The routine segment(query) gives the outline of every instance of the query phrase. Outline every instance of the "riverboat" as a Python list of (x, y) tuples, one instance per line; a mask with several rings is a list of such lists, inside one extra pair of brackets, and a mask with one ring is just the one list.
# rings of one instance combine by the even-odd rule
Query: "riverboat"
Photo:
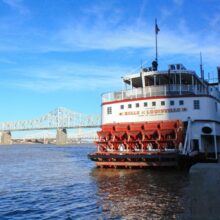
[(158, 70), (157, 51), (156, 52), (156, 60), (152, 62), (151, 67), (145, 68), (141, 68), (140, 72), (127, 75), (122, 78), (126, 88), (125, 90), (108, 93), (102, 95), (102, 121), (101, 130), (97, 132), (98, 136), (97, 147), (97, 151), (88, 155), (91, 160), (95, 161), (98, 167), (121, 167), (125, 168), (157, 166), (163, 167), (178, 166), (179, 164), (190, 163), (197, 161), (217, 161), (220, 148), (220, 67), (217, 66), (218, 80), (212, 83), (205, 79), (202, 65), (202, 61), (200, 65), (200, 75), (197, 75), (195, 71), (187, 69), (183, 64), (172, 64), (168, 66), (167, 70)]

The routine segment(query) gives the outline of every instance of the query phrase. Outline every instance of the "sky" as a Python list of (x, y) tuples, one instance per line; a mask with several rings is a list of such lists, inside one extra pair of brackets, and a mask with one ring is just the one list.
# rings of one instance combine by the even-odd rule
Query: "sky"
[(122, 90), (121, 76), (138, 71), (141, 62), (149, 66), (155, 57), (155, 46), (154, 23), (156, 17), (160, 30), (158, 37), (159, 69), (165, 71), (170, 63), (182, 63), (189, 69), (199, 71), (199, 53), (202, 52), (206, 76), (216, 77), (216, 66), (220, 64), (220, 0), (91, 0), (0, 0), (0, 121), (9, 121), (31, 119), (36, 118), (58, 107), (65, 107), (77, 112), (88, 114), (99, 114), (101, 110), (101, 94), (106, 92)]

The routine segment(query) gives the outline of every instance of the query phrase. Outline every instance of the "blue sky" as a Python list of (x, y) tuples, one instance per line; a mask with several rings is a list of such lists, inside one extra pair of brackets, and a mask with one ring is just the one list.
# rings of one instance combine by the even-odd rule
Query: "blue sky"
[(166, 69), (168, 64), (179, 62), (191, 69), (199, 70), (199, 54), (201, 50), (203, 54), (205, 73), (216, 74), (216, 66), (220, 64), (220, 42), (219, 38), (220, 30), (220, 0), (214, 0), (95, 0), (0, 0), (0, 96), (1, 100), (0, 121), (6, 121), (20, 119), (31, 119), (48, 112), (59, 106), (66, 107), (78, 112), (89, 113), (100, 113), (101, 93), (122, 89), (121, 77), (137, 68), (143, 59), (149, 65), (154, 58), (154, 20), (157, 16), (160, 31), (158, 36), (159, 52), (159, 69)]

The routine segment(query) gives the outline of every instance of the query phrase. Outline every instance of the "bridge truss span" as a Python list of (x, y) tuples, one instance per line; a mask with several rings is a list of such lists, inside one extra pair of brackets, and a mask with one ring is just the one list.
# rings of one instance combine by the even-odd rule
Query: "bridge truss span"
[(73, 112), (73, 111), (66, 108), (60, 107), (46, 114), (36, 119), (30, 120), (20, 120), (12, 122), (1, 122), (0, 125), (0, 131), (2, 132), (11, 131), (9, 132), (16, 131), (41, 130), (57, 129), (62, 128), (68, 129), (69, 128), (91, 128), (100, 127), (101, 123), (101, 119), (100, 115), (89, 115), (81, 113)]

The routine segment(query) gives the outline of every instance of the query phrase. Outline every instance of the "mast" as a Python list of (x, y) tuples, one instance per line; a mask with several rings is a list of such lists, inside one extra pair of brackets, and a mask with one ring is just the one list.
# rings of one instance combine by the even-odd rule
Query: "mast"
[(156, 56), (155, 61), (158, 62), (158, 50), (157, 41), (157, 37), (158, 33), (160, 30), (158, 27), (157, 23), (157, 19), (155, 19), (155, 38), (156, 52)]

